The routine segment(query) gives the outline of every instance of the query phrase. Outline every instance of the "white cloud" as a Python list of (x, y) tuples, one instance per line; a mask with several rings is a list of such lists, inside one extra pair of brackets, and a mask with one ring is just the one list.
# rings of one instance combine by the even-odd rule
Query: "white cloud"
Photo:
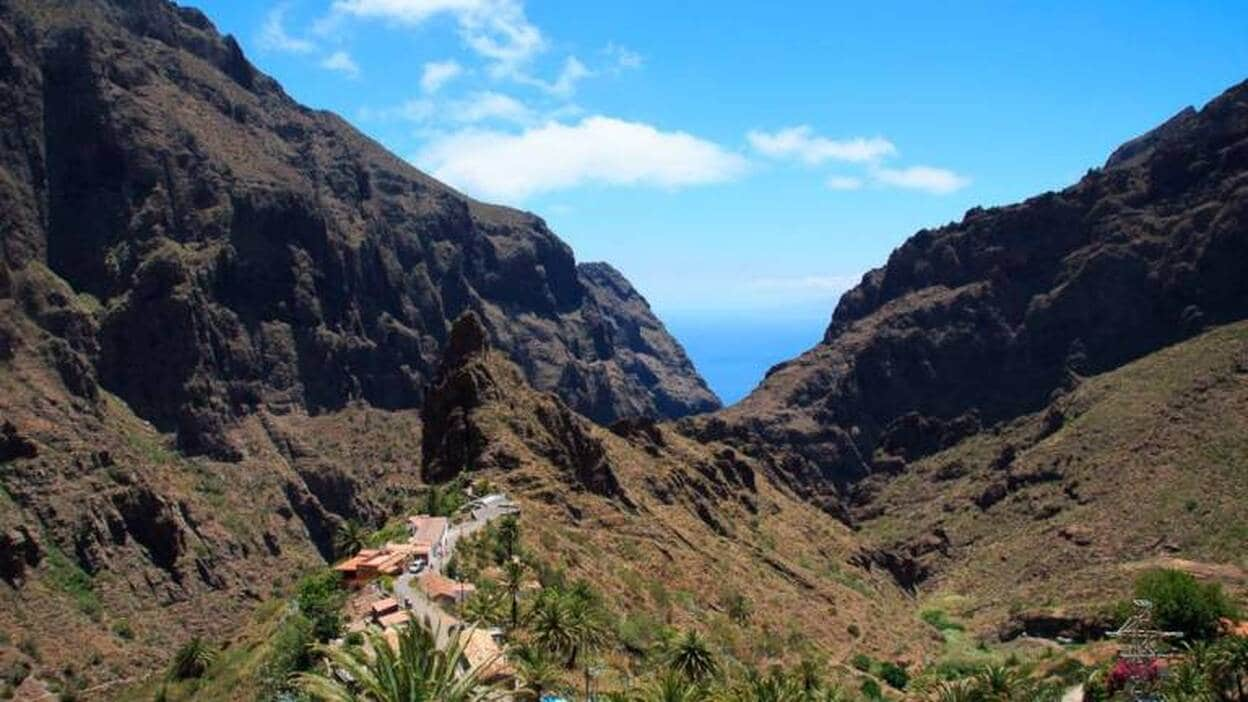
[(455, 101), (450, 112), (451, 118), (459, 122), (472, 123), (494, 120), (508, 121), (522, 124), (532, 122), (534, 118), (533, 112), (521, 102), (507, 95), (490, 91), (477, 92), (465, 100)]
[(851, 190), (859, 190), (862, 186), (862, 179), (856, 177), (844, 176), (831, 176), (824, 182), (829, 189), (846, 191)]
[(602, 49), (602, 53), (608, 57), (612, 65), (611, 70), (614, 72), (620, 72), (624, 70), (629, 70), (640, 69), (644, 63), (644, 59), (642, 55), (621, 45), (611, 42)]
[(970, 184), (970, 179), (946, 169), (924, 166), (912, 166), (898, 169), (880, 168), (872, 170), (872, 176), (875, 181), (888, 186), (919, 190), (935, 194), (949, 194)]
[(437, 92), (441, 87), (463, 73), (463, 66), (452, 60), (437, 62), (429, 62), (424, 64), (422, 75), (420, 83), (423, 92), (430, 94)]
[(663, 132), (650, 125), (593, 115), (573, 124), (550, 122), (517, 134), (486, 130), (467, 130), (434, 140), (415, 159), (416, 164), (430, 170), (434, 176), (480, 197), (516, 202), (534, 194), (591, 184), (637, 186), (680, 187), (727, 181), (745, 172), (746, 160), (716, 144), (683, 132)]
[(285, 17), (289, 5), (281, 4), (276, 6), (267, 14), (260, 31), (258, 42), (261, 49), (286, 53), (305, 54), (314, 51), (316, 47), (313, 42), (290, 35), (285, 28)]
[(365, 18), (384, 19), (410, 25), (419, 25), (439, 15), (449, 15), (455, 18), (463, 41), (478, 54), (493, 62), (492, 72), (497, 76), (511, 75), (522, 64), (545, 48), (546, 42), (539, 29), (528, 21), (521, 3), (517, 0), (335, 0), (331, 6), (331, 16), (346, 15)]
[(326, 57), (320, 64), (322, 68), (340, 73), (353, 78), (358, 77), (360, 73), (360, 69), (350, 54), (342, 50), (338, 50)]
[(575, 91), (577, 83), (585, 78), (593, 76), (594, 72), (589, 69), (575, 56), (568, 56), (560, 73), (554, 81), (547, 81), (518, 72), (512, 73), (509, 77), (519, 83), (538, 88), (554, 96), (566, 98), (571, 96)]
[(746, 138), (754, 149), (765, 156), (778, 159), (795, 159), (811, 165), (817, 165), (829, 160), (849, 162), (871, 162), (896, 153), (895, 145), (881, 137), (834, 140), (816, 136), (810, 126), (800, 125), (782, 129), (776, 132), (750, 131)]
[(361, 107), (358, 112), (358, 116), (361, 121), (372, 122), (392, 122), (401, 121), (422, 123), (430, 119), (435, 114), (435, 106), (433, 101), (425, 99), (410, 99), (396, 106), (380, 108)]
[(837, 293), (845, 291), (857, 283), (857, 279), (847, 276), (804, 275), (787, 277), (761, 277), (752, 279), (748, 283), (749, 287), (760, 291), (781, 292), (798, 292), (803, 291)]

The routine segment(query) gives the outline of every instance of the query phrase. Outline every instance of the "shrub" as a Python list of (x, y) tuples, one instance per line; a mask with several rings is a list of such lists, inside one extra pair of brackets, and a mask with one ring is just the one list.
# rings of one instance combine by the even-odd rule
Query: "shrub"
[(290, 679), (292, 674), (310, 669), (314, 660), (311, 647), (317, 642), (313, 624), (307, 617), (297, 613), (286, 617), (278, 628), (270, 642), (269, 649), (261, 668), (259, 676), (264, 694), (260, 699), (279, 699), (282, 694), (290, 689)]
[(861, 635), (861, 630), (856, 624), (850, 623), (847, 628), (847, 632), (851, 637), (855, 638), (859, 638)]
[(964, 627), (960, 623), (953, 621), (948, 617), (947, 613), (939, 609), (928, 609), (921, 612), (920, 617), (924, 622), (943, 632), (948, 631), (964, 631)]
[(215, 652), (208, 643), (198, 637), (194, 637), (176, 651), (168, 674), (169, 678), (175, 680), (183, 680), (201, 677), (208, 669), (215, 657)]
[(905, 669), (899, 665), (893, 662), (883, 662), (880, 666), (879, 676), (887, 683), (894, 688), (898, 690), (904, 690), (909, 682), (909, 676)]
[(338, 636), (343, 626), (343, 619), (341, 611), (346, 595), (339, 585), (339, 574), (333, 571), (326, 569), (303, 578), (298, 584), (296, 601), (300, 611), (311, 623), (317, 639), (326, 642)]
[(851, 663), (855, 669), (865, 672), (869, 672), (873, 669), (874, 661), (870, 656), (860, 653), (854, 655), (851, 659)]
[(112, 630), (115, 635), (124, 640), (133, 640), (134, 634), (130, 624), (127, 619), (120, 619), (113, 623)]
[(1202, 640), (1211, 638), (1217, 634), (1220, 617), (1237, 617), (1235, 608), (1218, 583), (1201, 584), (1187, 572), (1170, 569), (1160, 569), (1146, 572), (1140, 575), (1135, 584), (1135, 594), (1137, 598), (1150, 600), (1153, 604), (1153, 616), (1155, 625), (1166, 630), (1182, 631), (1189, 640)]
[(883, 700), (883, 694), (879, 685), (874, 679), (866, 678), (861, 685), (860, 692), (869, 700)]

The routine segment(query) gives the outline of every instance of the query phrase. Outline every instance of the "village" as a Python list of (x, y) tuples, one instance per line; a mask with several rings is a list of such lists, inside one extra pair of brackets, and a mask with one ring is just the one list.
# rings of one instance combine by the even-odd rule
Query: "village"
[(499, 519), (520, 514), (520, 506), (503, 494), (490, 494), (470, 501), (450, 517), (419, 514), (407, 518), (407, 542), (387, 542), (380, 547), (362, 549), (333, 568), (341, 577), (343, 585), (353, 592), (347, 604), (348, 617), (347, 635), (378, 627), (392, 647), (397, 649), (400, 629), (412, 621), (426, 625), (437, 635), (439, 646), (444, 646), (453, 632), (459, 632), (464, 650), (463, 671), (477, 670), (482, 682), (504, 686), (515, 678), (503, 652), (503, 631), (466, 625), (455, 613), (477, 590), (473, 583), (449, 577), (445, 572), (458, 542)]

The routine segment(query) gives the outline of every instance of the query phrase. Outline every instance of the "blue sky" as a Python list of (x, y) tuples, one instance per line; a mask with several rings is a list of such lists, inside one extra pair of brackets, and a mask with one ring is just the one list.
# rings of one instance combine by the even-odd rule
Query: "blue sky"
[(257, 66), (278, 78), (297, 100), (339, 113), (412, 163), (474, 196), (538, 212), (583, 260), (606, 260), (622, 270), (677, 329), (688, 319), (790, 318), (816, 341), (838, 295), (915, 230), (959, 219), (971, 206), (1002, 204), (1070, 184), (1118, 145), (1192, 103), (1198, 106), (1248, 75), (1248, 2), (1122, 2), (776, 3), (631, 0), (625, 3), (500, 0), (202, 0), (199, 4), (223, 30), (236, 36)]

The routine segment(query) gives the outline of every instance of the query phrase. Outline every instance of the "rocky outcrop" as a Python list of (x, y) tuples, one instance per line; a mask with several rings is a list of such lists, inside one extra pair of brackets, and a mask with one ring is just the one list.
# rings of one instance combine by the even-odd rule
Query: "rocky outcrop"
[(44, 353), (75, 393), (95, 401), (97, 382), (165, 431), (176, 431), (183, 450), (234, 460), (241, 455), (226, 437), (232, 422), (257, 410), (325, 412), (359, 399), (381, 408), (419, 408), (454, 318), (467, 309), (477, 312), (493, 345), (517, 363), (535, 388), (558, 393), (573, 409), (602, 422), (637, 414), (668, 418), (715, 409), (719, 404), (643, 300), (618, 273), (600, 264), (578, 267), (570, 249), (534, 215), (475, 202), (420, 173), (333, 115), (301, 107), (247, 61), (232, 38), (219, 36), (203, 14), (162, 1), (75, 0), (52, 8), (33, 0), (18, 0), (0, 6), (0, 104), (3, 108), (0, 187), (5, 273), (45, 265), (73, 295), (90, 295), (99, 305), (85, 323), (45, 316), (39, 320), (53, 336)]
[(490, 348), (480, 319), (468, 312), (455, 321), (437, 378), (426, 394), (422, 412), (423, 434), (423, 473), (426, 480), (440, 483), (465, 471), (492, 469), (512, 470), (529, 462), (552, 466), (571, 487), (627, 501), (594, 425), (567, 407), (557, 396), (537, 392), (528, 386), (515, 367)]
[[(1090, 171), (1077, 185), (1006, 207), (970, 210), (961, 222), (915, 234), (841, 299), (822, 343), (800, 357), (776, 367), (748, 399), (716, 416), (685, 423), (686, 432), (702, 438), (720, 438), (769, 457), (776, 471), (800, 493), (822, 499), (844, 495), (848, 485), (939, 450), (982, 428), (1040, 409), (1085, 376), (1100, 373), (1199, 332), (1203, 327), (1248, 317), (1248, 278), (1242, 274), (1248, 255), (1248, 83), (1235, 86), (1200, 110), (1185, 111), (1158, 129), (1118, 150), (1103, 169)], [(981, 506), (1001, 498), (996, 492), (982, 496)]]

